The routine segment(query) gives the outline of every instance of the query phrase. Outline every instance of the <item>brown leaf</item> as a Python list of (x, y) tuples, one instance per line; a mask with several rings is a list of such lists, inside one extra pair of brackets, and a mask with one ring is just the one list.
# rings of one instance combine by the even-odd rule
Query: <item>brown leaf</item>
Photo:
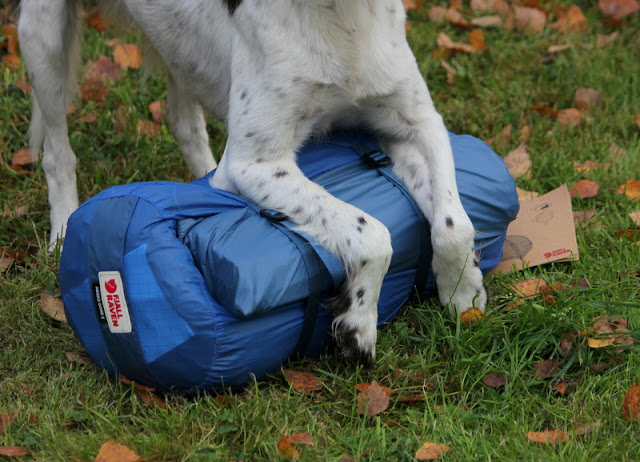
[(503, 24), (503, 20), (500, 16), (495, 15), (491, 16), (478, 17), (470, 20), (472, 25), (484, 28), (495, 27), (501, 27)]
[(75, 123), (96, 123), (97, 121), (97, 117), (95, 113), (89, 113), (75, 119)]
[(561, 430), (547, 430), (542, 432), (530, 432), (526, 434), (527, 437), (530, 441), (538, 443), (554, 444), (559, 442), (563, 442), (563, 443), (567, 441), (566, 434)]
[(142, 56), (139, 47), (134, 44), (115, 44), (113, 51), (114, 61), (124, 68), (139, 69), (142, 63)]
[(607, 35), (598, 34), (597, 37), (597, 45), (600, 49), (601, 48), (614, 41), (615, 41), (619, 34), (617, 31)]
[(94, 61), (88, 62), (84, 69), (83, 76), (84, 80), (96, 80), (104, 83), (116, 81), (124, 76), (121, 66), (117, 63), (114, 62), (109, 58), (105, 56), (101, 56), (98, 60)]
[(79, 86), (82, 102), (85, 102), (91, 100), (95, 101), (97, 103), (101, 103), (105, 101), (109, 93), (109, 89), (105, 86), (105, 82), (100, 79), (94, 78), (96, 79), (89, 79), (82, 82)]
[(531, 298), (537, 295), (539, 292), (540, 287), (546, 285), (546, 281), (544, 279), (536, 278), (532, 278), (512, 284), (508, 286), (515, 291), (517, 295), (526, 298)]
[[(359, 391), (365, 393), (369, 390), (371, 384), (364, 383), (360, 383), (355, 386), (355, 389)], [(389, 397), (394, 393), (394, 390), (390, 388), (384, 386), (378, 385), (381, 390)]]
[(30, 149), (24, 148), (15, 152), (12, 157), (11, 164), (12, 165), (22, 166), (26, 166), (32, 164), (36, 160), (32, 159)]
[(547, 360), (541, 361), (537, 361), (533, 363), (536, 371), (536, 379), (540, 380), (548, 378), (552, 378), (556, 376), (559, 362), (557, 358), (552, 358)]
[(418, 450), (415, 455), (415, 458), (420, 461), (433, 460), (440, 459), (441, 455), (445, 453), (450, 450), (450, 446), (443, 444), (429, 442), (425, 442)]
[(11, 71), (17, 71), (20, 66), (20, 59), (18, 55), (14, 54), (9, 54), (2, 56), (1, 61), (3, 67)]
[(516, 186), (516, 190), (518, 197), (519, 201), (528, 200), (530, 200), (539, 197), (540, 194), (534, 191), (527, 191)]
[(474, 26), (471, 23), (465, 19), (461, 12), (456, 9), (451, 7), (447, 11), (446, 19), (450, 22), (449, 23), (455, 26), (465, 28), (470, 28)]
[(594, 338), (588, 337), (588, 343), (591, 348), (599, 348), (612, 345), (623, 346), (621, 347), (630, 346), (634, 344), (633, 338), (628, 329), (628, 324), (626, 320), (622, 318), (618, 318), (611, 315), (603, 315), (595, 318), (595, 322), (592, 330), (594, 334), (600, 336), (600, 338)]
[(67, 323), (66, 315), (65, 315), (63, 302), (58, 298), (52, 296), (44, 291), (42, 291), (40, 299), (40, 303), (42, 311), (52, 318), (57, 321), (63, 322)]
[(149, 104), (148, 108), (152, 115), (153, 121), (158, 124), (162, 124), (165, 118), (166, 108), (167, 103), (165, 99), (161, 101), (155, 101)]
[(626, 156), (627, 152), (628, 151), (618, 146), (613, 142), (610, 143), (608, 154), (609, 158), (613, 159), (614, 161), (618, 161), (622, 159)]
[(553, 390), (558, 392), (559, 393), (564, 396), (567, 389), (567, 383), (563, 381), (562, 381), (553, 385), (552, 388)]
[(423, 393), (419, 394), (416, 393), (412, 394), (407, 394), (399, 396), (396, 398), (396, 402), (403, 403), (417, 402), (421, 402), (425, 401), (425, 397)]
[(598, 194), (600, 183), (595, 181), (583, 179), (574, 184), (570, 189), (570, 193), (571, 197), (576, 197), (581, 199), (594, 197)]
[(4, 413), (0, 414), (0, 435), (4, 434), (6, 427), (7, 429), (19, 414), (20, 412), (21, 411), (17, 410), (11, 413)]
[(385, 411), (389, 405), (389, 397), (381, 388), (376, 381), (373, 381), (365, 392), (360, 392), (357, 398), (357, 409), (360, 414), (371, 416), (377, 415)]
[(162, 127), (154, 122), (152, 121), (142, 119), (137, 121), (136, 128), (136, 132), (140, 135), (144, 135), (151, 138), (157, 136), (162, 132)]
[(546, 106), (532, 105), (530, 109), (536, 112), (542, 116), (552, 117), (556, 117), (558, 113), (558, 111), (552, 108)]
[(576, 126), (582, 124), (582, 113), (577, 109), (573, 108), (564, 109), (559, 111), (557, 115), (557, 120), (561, 125), (570, 126)]
[(406, 10), (410, 10), (415, 9), (419, 10), (422, 9), (422, 2), (419, 0), (403, 0), (403, 4)]
[(476, 51), (474, 47), (468, 44), (461, 43), (457, 42), (453, 42), (444, 32), (440, 32), (438, 36), (437, 42), (438, 46), (453, 53), (458, 52), (475, 53)]
[(17, 80), (15, 86), (25, 93), (30, 95), (32, 91), (32, 86), (28, 83), (22, 80)]
[(575, 225), (576, 224), (582, 224), (586, 223), (594, 217), (596, 216), (597, 212), (596, 210), (581, 210), (579, 211), (573, 211), (573, 216)]
[(602, 164), (599, 162), (588, 160), (582, 163), (578, 162), (574, 162), (574, 165), (577, 172), (581, 173), (585, 173), (593, 170), (602, 168), (606, 171), (612, 166), (612, 162), (609, 162)]
[(453, 67), (446, 62), (446, 61), (442, 60), (441, 63), (447, 72), (447, 81), (450, 85), (454, 83), (457, 72)]
[(484, 36), (482, 29), (473, 29), (470, 34), (470, 42), (473, 48), (479, 51), (487, 48), (485, 43)]
[(629, 213), (629, 216), (631, 219), (635, 224), (640, 225), (640, 209)]
[(103, 443), (96, 457), (95, 462), (136, 462), (141, 458), (134, 451), (125, 446), (120, 444), (113, 440), (110, 440)]
[(630, 388), (625, 395), (623, 403), (623, 409), (622, 409), (624, 418), (628, 420), (640, 420), (640, 382), (638, 382)]
[(429, 19), (434, 22), (439, 23), (444, 23), (447, 18), (447, 9), (443, 7), (438, 6), (434, 6), (429, 9)]
[(582, 436), (590, 434), (598, 430), (601, 426), (601, 421), (597, 421), (586, 425), (579, 426), (574, 432), (574, 434), (578, 436)]
[(539, 34), (543, 32), (547, 19), (546, 15), (538, 9), (514, 5), (516, 30), (519, 32), (524, 32), (530, 34)]
[(90, 365), (94, 363), (93, 362), (91, 358), (81, 353), (66, 351), (65, 355), (68, 361), (72, 362), (76, 362), (80, 364)]
[(574, 98), (574, 103), (575, 107), (581, 110), (587, 110), (591, 109), (598, 104), (602, 102), (602, 95), (596, 90), (589, 88), (579, 88), (576, 92)]
[(550, 25), (550, 28), (556, 30), (564, 32), (577, 32), (584, 33), (586, 30), (586, 19), (580, 8), (576, 5), (572, 5), (564, 14), (558, 18), (558, 21)]
[(284, 457), (291, 459), (295, 457), (297, 453), (296, 448), (292, 445), (298, 444), (314, 445), (311, 435), (306, 432), (301, 432), (290, 435), (283, 435), (278, 442), (277, 447), (280, 454)]
[(300, 444), (313, 445), (313, 439), (311, 435), (309, 433), (305, 432), (298, 432), (287, 436), (287, 439), (293, 444)]
[(481, 318), (483, 316), (483, 312), (481, 310), (474, 307), (467, 308), (467, 310), (460, 314), (460, 321), (462, 325), (466, 325), (473, 324), (477, 323)]
[(88, 13), (86, 19), (89, 26), (95, 29), (99, 32), (103, 32), (104, 30), (113, 26), (114, 22), (114, 18), (108, 15), (103, 15), (99, 10), (95, 10)]
[(31, 451), (26, 448), (18, 446), (0, 446), (0, 455), (8, 457), (13, 457), (22, 456), (27, 454)]
[(323, 390), (323, 383), (312, 374), (307, 372), (288, 370), (283, 371), (286, 379), (294, 390), (298, 392), (311, 392)]
[(514, 179), (516, 179), (526, 174), (530, 176), (531, 161), (525, 144), (523, 143), (504, 157), (504, 162)]
[(6, 271), (9, 267), (15, 260), (13, 257), (0, 257), (0, 273), (2, 273)]
[(548, 285), (549, 284), (539, 287), (540, 293), (547, 304), (551, 305), (555, 303), (557, 299), (558, 292), (566, 291), (567, 287), (562, 284), (556, 284)]
[(637, 0), (598, 0), (599, 8), (602, 13), (615, 19), (620, 19), (635, 12), (640, 11), (640, 5)]
[(567, 44), (565, 45), (556, 45), (550, 46), (547, 50), (548, 53), (558, 53), (566, 50), (571, 48), (571, 45)]
[(6, 43), (7, 53), (10, 55), (17, 55), (19, 46), (19, 41), (17, 29), (16, 24), (10, 23), (2, 26), (0, 32), (6, 39)]
[(640, 180), (633, 179), (629, 179), (625, 184), (621, 185), (618, 189), (618, 194), (623, 194), (627, 197), (631, 199), (640, 200)]
[(495, 373), (496, 372), (491, 372), (484, 377), (483, 383), (490, 387), (495, 388), (506, 385), (506, 380), (503, 374)]

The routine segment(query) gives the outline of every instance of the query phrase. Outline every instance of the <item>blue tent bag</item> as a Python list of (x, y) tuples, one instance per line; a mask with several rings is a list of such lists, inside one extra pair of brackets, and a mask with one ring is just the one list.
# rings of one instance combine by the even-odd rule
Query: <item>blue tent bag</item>
[[(274, 372), (291, 356), (320, 355), (331, 343), (331, 315), (322, 302), (333, 296), (345, 277), (341, 263), (321, 246), (297, 230), (285, 216), (261, 209), (236, 195), (209, 187), (208, 180), (216, 171), (191, 183), (147, 182), (111, 187), (85, 202), (70, 218), (59, 270), (61, 290), (68, 322), (95, 362), (113, 375), (119, 374), (162, 391), (189, 392), (226, 387), (238, 388)], [(363, 210), (381, 221), (390, 231), (394, 254), (382, 287), (378, 308), (379, 326), (392, 320), (416, 287), (425, 294), (433, 290), (429, 226), (372, 137), (363, 133), (334, 133), (327, 140), (310, 142), (299, 151), (298, 163), (305, 175), (339, 198)], [(470, 136), (450, 134), (462, 202), (476, 229), (476, 249), (481, 252), (480, 267), (485, 274), (499, 263), (508, 224), (515, 218), (519, 207), (514, 181), (501, 160), (486, 143)]]

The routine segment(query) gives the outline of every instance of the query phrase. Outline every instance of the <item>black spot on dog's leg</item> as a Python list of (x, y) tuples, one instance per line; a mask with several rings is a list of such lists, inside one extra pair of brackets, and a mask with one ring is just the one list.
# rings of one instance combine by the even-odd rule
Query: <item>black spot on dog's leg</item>
[(454, 223), (451, 217), (447, 216), (449, 217), (446, 217), (446, 225), (448, 228), (452, 228), (454, 227)]
[(340, 347), (344, 356), (348, 360), (361, 364), (366, 367), (370, 367), (373, 363), (373, 356), (371, 352), (362, 350), (358, 347), (357, 334), (357, 330), (354, 328), (349, 328), (343, 325), (338, 325), (335, 331), (335, 335), (336, 341)]
[(358, 223), (361, 225), (366, 225), (367, 223), (366, 219), (362, 216), (360, 217), (358, 217)]
[(289, 172), (285, 170), (279, 169), (274, 173), (273, 177), (277, 179), (279, 179), (289, 174)]

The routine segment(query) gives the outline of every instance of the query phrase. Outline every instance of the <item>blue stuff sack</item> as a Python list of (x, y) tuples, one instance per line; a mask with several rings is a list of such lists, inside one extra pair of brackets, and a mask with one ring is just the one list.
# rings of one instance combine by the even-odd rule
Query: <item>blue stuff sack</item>
[[(334, 294), (344, 278), (344, 268), (335, 257), (296, 229), (284, 216), (260, 208), (237, 196), (209, 187), (208, 180), (216, 171), (191, 183), (147, 182), (111, 187), (85, 202), (70, 218), (59, 270), (63, 300), (68, 321), (94, 361), (113, 375), (119, 374), (162, 391), (185, 392), (243, 386), (278, 370), (292, 354), (319, 355), (331, 342), (331, 316), (321, 301)], [(299, 152), (298, 163), (304, 174), (334, 195), (376, 217), (390, 230), (394, 252), (390, 268), (384, 280), (378, 307), (379, 325), (389, 322), (405, 303), (416, 285), (423, 293), (433, 290), (429, 226), (370, 135), (343, 131), (323, 141), (308, 142)], [(514, 181), (501, 160), (486, 143), (470, 136), (450, 134), (461, 200), (476, 229), (476, 249), (481, 252), (480, 267), (485, 274), (499, 263), (508, 224), (514, 219), (519, 208)]]

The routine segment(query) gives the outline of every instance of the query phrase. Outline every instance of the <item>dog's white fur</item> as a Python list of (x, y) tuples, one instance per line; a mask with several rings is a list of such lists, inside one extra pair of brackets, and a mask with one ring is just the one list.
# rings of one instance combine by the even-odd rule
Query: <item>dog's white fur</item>
[[(282, 212), (341, 259), (348, 271), (347, 281), (335, 303), (334, 332), (347, 357), (370, 363), (375, 353), (377, 305), (382, 279), (388, 268), (392, 252), (389, 232), (378, 220), (335, 198), (303, 175), (296, 164), (296, 150), (305, 139), (336, 124), (364, 126), (375, 131), (393, 165), (394, 172), (403, 180), (432, 226), (433, 263), (440, 300), (453, 314), (474, 306), (484, 311), (486, 295), (473, 246), (474, 230), (458, 196), (451, 148), (442, 118), (436, 111), (405, 37), (405, 13), (401, 0), (245, 0), (240, 2), (216, 0), (119, 0), (159, 54), (168, 69), (169, 123), (194, 175), (200, 175), (214, 168), (200, 105), (228, 125), (228, 143), (211, 185), (243, 196), (266, 208)], [(22, 0), (19, 31), (24, 57), (34, 89), (31, 146), (35, 156), (44, 136), (43, 166), (48, 180), (53, 238), (64, 235), (67, 217), (78, 205), (75, 170), (76, 160), (68, 141), (64, 104), (71, 90), (77, 63), (72, 0)]]

